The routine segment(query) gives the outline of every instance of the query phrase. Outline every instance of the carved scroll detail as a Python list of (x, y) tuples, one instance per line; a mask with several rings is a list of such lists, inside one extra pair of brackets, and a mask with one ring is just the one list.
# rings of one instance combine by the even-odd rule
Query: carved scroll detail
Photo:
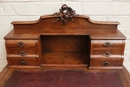
[(74, 15), (76, 15), (75, 11), (70, 7), (69, 7), (65, 4), (63, 4), (60, 10), (60, 12), (56, 12), (52, 15), (59, 17), (51, 22), (54, 23), (55, 23), (59, 21), (62, 22), (63, 25), (65, 25), (69, 22), (67, 21), (71, 21), (77, 23), (78, 21), (72, 17), (74, 17)]

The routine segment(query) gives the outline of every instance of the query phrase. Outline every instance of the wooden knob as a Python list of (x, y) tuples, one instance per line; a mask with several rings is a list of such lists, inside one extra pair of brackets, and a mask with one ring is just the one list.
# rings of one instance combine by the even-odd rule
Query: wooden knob
[(107, 42), (103, 44), (103, 46), (108, 47), (109, 47), (113, 46), (113, 44), (109, 42)]
[(25, 43), (23, 42), (19, 42), (16, 44), (20, 47), (24, 47), (25, 45)]
[(18, 55), (23, 56), (27, 55), (28, 54), (24, 51), (20, 51), (18, 54)]
[(106, 61), (101, 64), (104, 66), (110, 66), (112, 64), (110, 62)]
[(27, 62), (25, 61), (20, 61), (19, 64), (22, 65), (27, 65)]

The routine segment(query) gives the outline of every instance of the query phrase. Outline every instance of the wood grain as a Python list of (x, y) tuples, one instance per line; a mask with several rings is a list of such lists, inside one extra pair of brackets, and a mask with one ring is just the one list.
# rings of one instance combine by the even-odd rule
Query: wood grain
[[(117, 29), (117, 27), (119, 23), (118, 22), (92, 21), (88, 16), (82, 15), (74, 15), (73, 17), (77, 22), (68, 21), (64, 26), (60, 21), (53, 23), (51, 22), (56, 19), (57, 19), (57, 15), (47, 15), (45, 16), (41, 16), (39, 20), (33, 21), (24, 21), (12, 22), (14, 29), (7, 34), (4, 38), (6, 40), (5, 42), (7, 53), (7, 57), (8, 65), (12, 67), (18, 67), (21, 65), (18, 65), (19, 61), (24, 61), (25, 65), (27, 63), (23, 68), (31, 66), (40, 66), (38, 67), (45, 65), (47, 66), (47, 64), (53, 66), (51, 65), (57, 66), (59, 63), (59, 66), (70, 66), (81, 65), (91, 67), (98, 67), (97, 69), (113, 69), (121, 67), (122, 68), (123, 63), (123, 59), (125, 44), (124, 40), (126, 39), (124, 35)], [(107, 67), (101, 66), (101, 62), (106, 61), (106, 60), (110, 60), (112, 67)], [(107, 42), (112, 43), (112, 46), (108, 47), (102, 46)], [(103, 54), (108, 55), (108, 52), (112, 54), (108, 57)]]

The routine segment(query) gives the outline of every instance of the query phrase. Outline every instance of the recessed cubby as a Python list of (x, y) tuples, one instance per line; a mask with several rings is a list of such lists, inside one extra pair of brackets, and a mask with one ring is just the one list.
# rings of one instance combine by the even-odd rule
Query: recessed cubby
[(57, 66), (61, 65), (63, 66), (76, 65), (83, 65), (87, 66), (89, 62), (90, 56), (89, 58), (90, 54), (90, 51), (89, 53), (90, 48), (89, 48), (90, 43), (90, 39), (88, 35), (43, 35), (41, 36), (42, 46), (42, 50), (43, 54), (42, 59), (42, 65), (54, 65), (52, 66), (59, 65)]

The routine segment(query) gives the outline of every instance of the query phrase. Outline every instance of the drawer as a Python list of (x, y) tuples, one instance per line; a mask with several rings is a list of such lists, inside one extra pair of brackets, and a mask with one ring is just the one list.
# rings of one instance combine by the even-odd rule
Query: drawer
[(106, 66), (104, 67), (109, 66), (122, 66), (123, 64), (123, 60), (125, 59), (121, 58), (91, 58), (90, 62), (90, 66)]
[(123, 40), (92, 40), (91, 44), (92, 42), (92, 47), (95, 48), (111, 48), (116, 47), (121, 48), (119, 47), (124, 47), (124, 45), (125, 45)]
[(22, 65), (24, 66), (29, 65), (38, 65), (38, 58), (23, 58), (11, 57), (7, 57), (8, 65)]
[(20, 48), (25, 47), (35, 47), (37, 43), (37, 40), (6, 40), (5, 42), (7, 47), (22, 47)]
[(36, 55), (38, 54), (38, 52), (36, 48), (21, 48), (23, 49), (17, 48), (10, 48), (10, 50), (9, 48), (7, 52), (9, 56), (10, 55), (15, 55), (23, 57), (23, 56)]
[(103, 49), (99, 50), (94, 50), (92, 51), (92, 55), (100, 55), (105, 56), (118, 55), (123, 55), (123, 53), (122, 49)]

